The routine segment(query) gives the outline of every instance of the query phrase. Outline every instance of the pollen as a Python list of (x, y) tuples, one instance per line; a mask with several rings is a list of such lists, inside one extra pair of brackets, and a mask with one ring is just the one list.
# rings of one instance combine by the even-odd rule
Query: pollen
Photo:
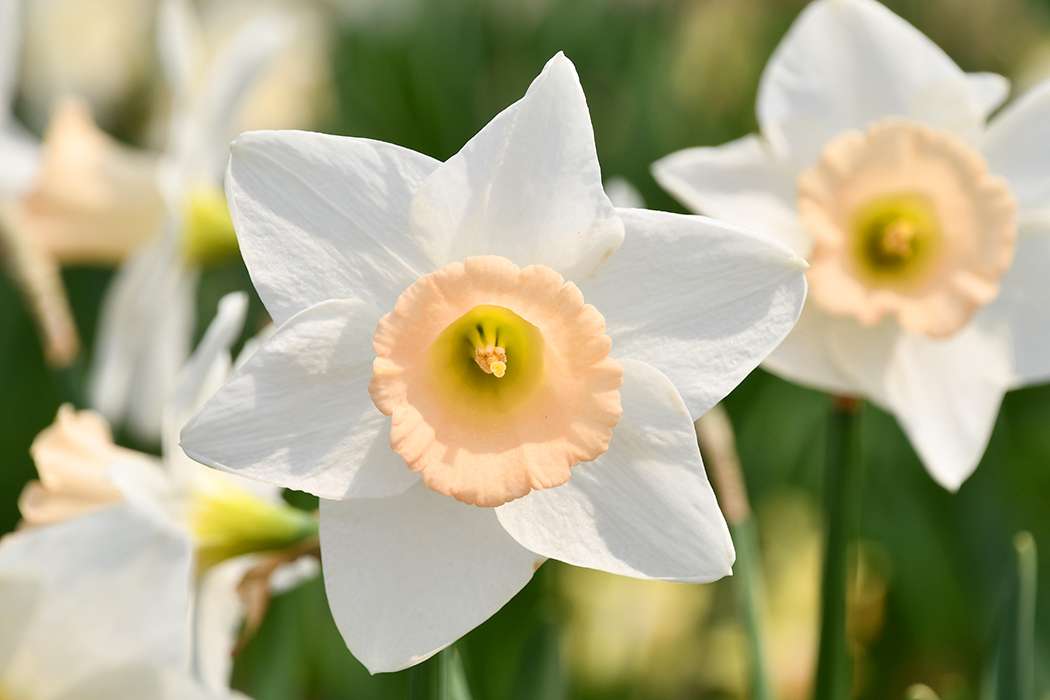
[(507, 354), (504, 347), (493, 345), (486, 345), (475, 349), (474, 361), (482, 371), (498, 378), (503, 378), (507, 370)]
[(906, 258), (910, 256), (913, 251), (916, 234), (916, 228), (911, 222), (903, 219), (893, 222), (885, 228), (881, 237), (880, 246), (883, 254), (889, 257)]

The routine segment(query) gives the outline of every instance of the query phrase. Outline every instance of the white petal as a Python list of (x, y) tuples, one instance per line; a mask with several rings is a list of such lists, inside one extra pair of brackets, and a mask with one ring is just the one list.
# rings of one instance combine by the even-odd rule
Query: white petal
[(973, 138), (983, 122), (982, 107), (976, 103), (965, 75), (947, 55), (919, 31), (874, 0), (817, 0), (804, 9), (770, 59), (760, 82), (757, 111), (762, 131), (779, 153), (789, 155), (801, 166), (811, 163), (829, 139), (846, 130), (860, 128), (886, 116), (911, 118)]
[(808, 256), (812, 241), (799, 222), (796, 211), (796, 169), (791, 164), (780, 161), (761, 137), (751, 135), (718, 147), (686, 149), (670, 155), (653, 164), (653, 175), (660, 184), (686, 206), (694, 211), (733, 223), (789, 246), (800, 255)]
[(785, 339), (763, 363), (764, 368), (789, 381), (829, 393), (844, 396), (856, 396), (861, 392), (860, 384), (852, 379), (850, 374), (839, 367), (837, 359), (830, 346), (832, 334), (838, 326), (845, 325), (852, 330), (857, 324), (851, 320), (833, 317), (823, 312), (814, 303), (806, 304), (797, 323)]
[(164, 0), (158, 9), (157, 31), (157, 41), (160, 63), (166, 81), (177, 105), (188, 99), (197, 71), (197, 58), (203, 50), (200, 22), (189, 0)]
[(805, 263), (791, 252), (710, 219), (642, 210), (618, 210), (628, 230), (624, 245), (590, 280), (578, 281), (586, 299), (604, 314), (616, 357), (641, 360), (658, 368), (671, 378), (694, 416), (699, 416), (724, 397), (779, 344), (797, 320), (805, 297)]
[(370, 340), (381, 312), (357, 300), (335, 300), (321, 303), (293, 317), (249, 359), (207, 403), (182, 431), (182, 447), (193, 460), (233, 473), (334, 499), (362, 496), (385, 496), (399, 493), (419, 479), (389, 446), (389, 419), (375, 408), (368, 393), (373, 355)]
[(1050, 298), (1047, 293), (1047, 279), (1050, 274), (1050, 231), (1042, 234), (1020, 235), (1013, 263), (1001, 282), (1000, 293), (996, 300), (980, 312), (976, 322), (991, 333), (997, 333), (1008, 339), (1012, 360), (1012, 388), (1050, 381)]
[(4, 124), (0, 114), (0, 150), (4, 155), (4, 161), (0, 168), (0, 198), (11, 199), (27, 193), (32, 186), (39, 169), (40, 159), (40, 151), (39, 144), (24, 133), (22, 129), (15, 128), (14, 124)]
[(178, 242), (174, 236), (164, 235), (137, 253), (118, 272), (109, 289), (103, 302), (90, 378), (90, 403), (114, 424), (124, 423), (141, 439), (158, 440), (161, 434), (163, 403), (173, 392), (177, 375), (189, 354), (194, 326), (197, 271), (188, 269), (182, 261)]
[(538, 557), (515, 542), (499, 525), (494, 510), (470, 506), (436, 493), (420, 483), (402, 494), (391, 498), (347, 501), (320, 501), (320, 524), (323, 568), (326, 589), (333, 616), (353, 655), (373, 673), (399, 670), (418, 663), (450, 644), (495, 613), (530, 580)]
[(702, 582), (712, 581), (730, 574), (735, 555), (729, 531), (704, 472), (692, 418), (670, 380), (654, 368), (638, 361), (624, 361), (624, 382), (621, 391), (624, 413), (614, 432), (610, 450), (592, 462), (575, 466), (570, 481), (556, 488), (536, 491), (496, 509), (500, 523), (521, 545), (548, 558), (628, 576)]
[(193, 662), (195, 675), (208, 690), (218, 693), (229, 688), (234, 652), (244, 614), (244, 605), (237, 588), (249, 569), (258, 562), (254, 557), (238, 557), (224, 562), (207, 570), (201, 578), (194, 604)]
[(275, 322), (280, 324), (297, 312), (319, 302), (336, 298), (360, 298), (386, 312), (405, 288), (435, 267), (409, 235), (410, 199), (421, 181), (436, 168), (439, 162), (403, 148), (379, 142), (303, 132), (253, 132), (241, 136), (234, 142), (225, 186), (242, 253), (255, 286)]
[(890, 370), (897, 347), (904, 334), (897, 323), (887, 319), (873, 326), (863, 325), (851, 318), (830, 316), (825, 313), (821, 323), (825, 343), (837, 372), (848, 377), (853, 390), (849, 395), (870, 400), (889, 412), (895, 409), (889, 384)]
[(42, 585), (41, 603), (5, 676), (12, 684), (32, 687), (41, 699), (103, 668), (134, 662), (156, 663), (175, 667), (187, 663), (187, 626), (191, 572), (191, 548), (189, 540), (126, 507), (116, 506), (60, 524), (26, 531), (5, 538), (0, 548), (0, 575), (33, 576)]
[(181, 673), (155, 665), (141, 664), (130, 664), (93, 675), (68, 688), (53, 700), (120, 700), (124, 699), (175, 700), (216, 700), (235, 697), (228, 689), (217, 693), (210, 692), (196, 682), (185, 672)]
[(0, 571), (0, 618), (4, 623), (0, 628), (0, 678), (4, 677), (7, 666), (18, 652), (26, 632), (31, 626), (42, 597), (42, 586), (35, 576), (16, 575), (9, 572)]
[(642, 195), (632, 183), (626, 179), (621, 177), (614, 177), (606, 180), (604, 186), (608, 197), (615, 207), (620, 208), (644, 208), (645, 204)]
[(967, 73), (967, 77), (974, 102), (979, 106), (982, 117), (986, 119), (1004, 103), (1010, 93), (1010, 81), (1004, 76), (989, 72)]
[(1008, 352), (998, 338), (984, 333), (972, 324), (948, 341), (940, 341), (917, 336), (903, 336), (897, 344), (887, 378), (887, 388), (892, 409), (932, 477), (948, 490), (956, 490), (978, 465), (993, 430), (1001, 401), (1008, 384), (1006, 363)]
[(544, 264), (572, 279), (587, 275), (623, 241), (623, 229), (603, 188), (587, 104), (573, 64), (560, 53), (550, 60), (522, 98), (498, 115), (454, 156), (438, 168), (420, 188), (413, 202), (412, 225), (435, 262), (443, 264), (474, 255), (502, 255), (519, 265)]
[(173, 147), (183, 178), (219, 179), (228, 157), (228, 143), (235, 134), (236, 119), (245, 97), (256, 82), (259, 76), (281, 49), (286, 45), (291, 34), (288, 17), (268, 14), (251, 19), (240, 28), (227, 45), (208, 67), (206, 84), (194, 101), (190, 112), (182, 123), (176, 122), (183, 131), (175, 134)]
[(186, 423), (221, 386), (227, 378), (232, 362), (230, 349), (243, 330), (248, 304), (248, 295), (240, 291), (226, 295), (220, 300), (218, 311), (197, 348), (179, 373), (174, 391), (164, 406), (164, 430), (162, 442), (162, 454), (175, 479), (184, 481), (199, 470), (201, 466), (187, 459), (179, 446), (179, 434)]
[(1050, 217), (1050, 168), (1045, 144), (1050, 143), (1050, 80), (1042, 83), (1011, 104), (992, 121), (984, 139), (983, 150), (992, 171), (1007, 178), (1019, 206), (1019, 219), (1023, 224), (1031, 212), (1041, 212)]

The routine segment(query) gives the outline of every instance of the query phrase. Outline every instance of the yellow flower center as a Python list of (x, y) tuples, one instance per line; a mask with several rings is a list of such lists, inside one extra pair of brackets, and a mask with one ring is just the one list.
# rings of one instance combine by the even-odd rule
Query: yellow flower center
[(271, 503), (239, 487), (219, 474), (193, 493), (189, 511), (190, 525), (197, 547), (199, 565), (202, 569), (232, 557), (248, 553), (282, 549), (317, 533), (317, 521), (311, 514), (281, 503)]
[(430, 347), (431, 376), (447, 402), (450, 410), (483, 408), (482, 412), (494, 416), (503, 414), (526, 399), (539, 384), (543, 375), (544, 339), (538, 328), (507, 307), (479, 304), (463, 314), (444, 329)]
[(798, 177), (799, 217), (813, 239), (808, 276), (811, 301), (830, 314), (850, 317), (867, 326), (889, 319), (907, 331), (935, 338), (949, 337), (967, 325), (981, 307), (997, 297), (1000, 280), (1012, 261), (1016, 234), (1016, 205), (1006, 181), (991, 173), (982, 155), (965, 142), (920, 124), (894, 119), (874, 124), (863, 132), (846, 132), (828, 142), (818, 162)]
[(232, 221), (223, 192), (217, 187), (200, 186), (190, 191), (185, 203), (182, 241), (184, 257), (190, 262), (202, 266), (207, 266), (222, 263), (238, 253), (238, 244)]
[(455, 262), (418, 279), (400, 295), (391, 312), (381, 318), (372, 341), (376, 354), (369, 391), (377, 410), (390, 417), (390, 445), (431, 489), (470, 504), (492, 508), (536, 490), (565, 484), (574, 465), (596, 459), (608, 449), (613, 429), (622, 414), (619, 392), (623, 368), (609, 356), (611, 345), (601, 313), (586, 303), (580, 290), (551, 268), (539, 265), (520, 267), (500, 256), (478, 256)]
[(873, 284), (905, 284), (922, 276), (936, 259), (942, 237), (933, 208), (922, 195), (906, 193), (877, 197), (859, 208), (853, 216), (852, 235), (852, 252), (859, 272)]

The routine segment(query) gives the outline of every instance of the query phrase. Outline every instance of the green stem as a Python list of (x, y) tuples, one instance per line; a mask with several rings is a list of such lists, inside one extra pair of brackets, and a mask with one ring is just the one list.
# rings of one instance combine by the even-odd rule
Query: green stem
[(1001, 697), (1015, 697), (1019, 700), (1036, 700), (1035, 623), (1037, 588), (1037, 552), (1034, 539), (1029, 532), (1019, 532), (1013, 542), (1017, 560), (1016, 614), (1012, 622), (1013, 632), (1013, 653), (1004, 653), (1005, 674), (1004, 691)]
[(850, 660), (846, 632), (846, 608), (848, 549), (851, 537), (851, 514), (855, 513), (857, 491), (854, 480), (859, 470), (859, 457), (856, 443), (859, 424), (858, 418), (859, 404), (853, 400), (836, 398), (828, 425), (825, 473), (825, 543), (822, 582), (820, 636), (814, 694), (815, 700), (838, 700), (849, 697), (850, 675)]
[(774, 695), (769, 676), (764, 645), (762, 611), (763, 580), (757, 528), (751, 511), (731, 423), (723, 407), (718, 404), (695, 424), (705, 464), (711, 476), (733, 540), (736, 553), (733, 579), (736, 589), (739, 611), (747, 637), (750, 662), (749, 675), (749, 697), (755, 700), (773, 700)]
[(408, 697), (412, 700), (470, 700), (471, 697), (460, 657), (454, 646), (450, 646), (424, 662), (409, 669)]
[(735, 546), (737, 556), (733, 578), (737, 586), (738, 603), (747, 635), (749, 655), (751, 661), (749, 679), (750, 697), (754, 700), (772, 700), (774, 696), (770, 683), (763, 642), (761, 597), (763, 586), (756, 525), (750, 517), (729, 527)]

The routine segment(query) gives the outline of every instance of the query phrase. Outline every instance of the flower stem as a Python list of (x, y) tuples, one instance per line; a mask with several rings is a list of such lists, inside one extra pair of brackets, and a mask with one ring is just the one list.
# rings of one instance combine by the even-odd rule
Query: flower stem
[(454, 646), (450, 646), (428, 660), (409, 669), (409, 700), (472, 700), (459, 654)]
[(731, 423), (723, 407), (719, 404), (697, 421), (696, 428), (705, 463), (712, 476), (720, 504), (725, 514), (736, 551), (736, 559), (733, 580), (736, 585), (739, 611), (747, 636), (750, 661), (749, 684), (749, 697), (755, 700), (772, 700), (774, 696), (769, 677), (764, 645), (762, 611), (763, 578), (756, 526), (749, 504)]
[(845, 398), (835, 398), (828, 426), (825, 471), (825, 545), (822, 578), (820, 637), (814, 693), (815, 700), (838, 700), (849, 697), (850, 673), (850, 660), (846, 632), (846, 605), (848, 550), (851, 537), (851, 515), (855, 513), (858, 491), (854, 484), (859, 468), (857, 437), (859, 426), (859, 401)]

